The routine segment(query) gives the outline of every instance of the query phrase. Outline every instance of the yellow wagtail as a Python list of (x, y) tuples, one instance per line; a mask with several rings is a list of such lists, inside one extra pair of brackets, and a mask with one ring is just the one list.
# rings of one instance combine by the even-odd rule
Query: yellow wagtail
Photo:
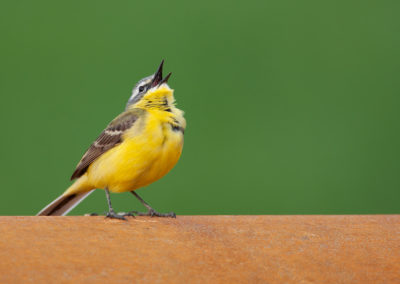
[(147, 185), (161, 178), (172, 169), (177, 162), (181, 154), (183, 145), (183, 136), (186, 124), (182, 111), (175, 107), (175, 102), (172, 89), (166, 84), (171, 74), (162, 77), (163, 60), (156, 73), (139, 81), (134, 88), (131, 96), (127, 103), (125, 111), (112, 121), (89, 148), (78, 164), (70, 180), (77, 179), (63, 194), (39, 212), (38, 216), (50, 216), (65, 215), (97, 188), (105, 190), (109, 211), (106, 216), (112, 218), (124, 219), (125, 214), (118, 214), (112, 209), (109, 192), (125, 192), (129, 191), (149, 210), (144, 213), (132, 211), (139, 215), (144, 215), (166, 217), (175, 217), (174, 212), (163, 214), (156, 211), (139, 196), (134, 190)]

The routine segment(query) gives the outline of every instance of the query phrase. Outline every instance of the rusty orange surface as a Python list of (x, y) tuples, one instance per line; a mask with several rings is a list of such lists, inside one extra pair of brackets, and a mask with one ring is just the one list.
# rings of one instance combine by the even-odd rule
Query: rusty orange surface
[(99, 217), (0, 217), (0, 283), (280, 283), (400, 283), (400, 215), (379, 216), (180, 216), (176, 219), (167, 219), (143, 217), (130, 218), (127, 222)]

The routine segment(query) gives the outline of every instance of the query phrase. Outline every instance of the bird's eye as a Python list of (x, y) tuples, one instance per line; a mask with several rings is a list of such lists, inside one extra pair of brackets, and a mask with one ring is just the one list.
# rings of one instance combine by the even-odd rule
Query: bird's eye
[(145, 88), (143, 85), (139, 87), (139, 92), (142, 92)]

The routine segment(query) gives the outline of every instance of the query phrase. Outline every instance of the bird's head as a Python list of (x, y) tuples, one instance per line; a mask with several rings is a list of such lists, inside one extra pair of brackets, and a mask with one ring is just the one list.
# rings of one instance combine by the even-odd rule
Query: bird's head
[(153, 75), (146, 77), (142, 79), (137, 83), (133, 89), (132, 94), (127, 103), (126, 108), (127, 109), (135, 105), (143, 104), (144, 101), (159, 101), (164, 100), (165, 97), (170, 96), (172, 97), (172, 89), (169, 88), (167, 82), (172, 73), (168, 73), (163, 79), (162, 72), (164, 60), (163, 59), (158, 69)]

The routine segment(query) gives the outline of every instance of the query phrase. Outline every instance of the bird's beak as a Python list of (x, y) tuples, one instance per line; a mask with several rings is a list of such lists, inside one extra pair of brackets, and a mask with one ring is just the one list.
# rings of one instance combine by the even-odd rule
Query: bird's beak
[(168, 83), (167, 82), (172, 73), (170, 73), (164, 78), (162, 78), (162, 72), (164, 60), (163, 59), (160, 65), (153, 78), (151, 85), (151, 87), (159, 86), (164, 83)]
[(167, 77), (165, 77), (160, 81), (158, 85), (160, 86), (161, 85), (164, 83), (168, 83), (167, 82), (170, 77), (172, 73), (172, 72), (169, 73), (165, 76)]

